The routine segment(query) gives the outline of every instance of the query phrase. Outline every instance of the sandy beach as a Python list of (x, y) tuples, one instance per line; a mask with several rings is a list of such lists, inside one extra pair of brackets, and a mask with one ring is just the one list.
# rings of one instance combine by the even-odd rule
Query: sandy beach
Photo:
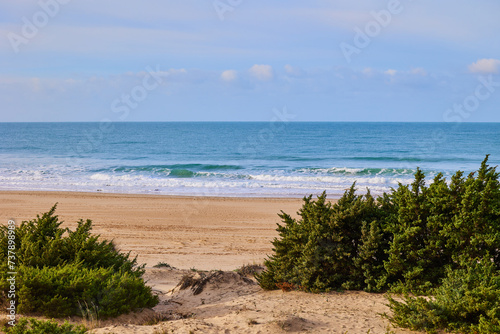
[(57, 202), (57, 213), (66, 226), (74, 228), (78, 219), (91, 219), (94, 224), (94, 232), (107, 239), (113, 239), (121, 250), (138, 256), (138, 262), (152, 266), (161, 261), (181, 269), (193, 268), (207, 270), (215, 269), (232, 270), (246, 263), (261, 263), (271, 249), (270, 241), (276, 236), (276, 223), (281, 222), (277, 214), (282, 210), (293, 215), (301, 206), (302, 199), (180, 197), (67, 192), (0, 192), (0, 220), (6, 223), (8, 219), (13, 218), (19, 222), (35, 218), (37, 214), (45, 213)]
[[(411, 333), (407, 331), (393, 328), (379, 314), (389, 312), (384, 295), (353, 292), (322, 294), (310, 294), (302, 292), (263, 291), (252, 278), (239, 275), (234, 270), (245, 264), (261, 264), (272, 248), (270, 241), (277, 236), (276, 225), (281, 219), (276, 215), (282, 210), (288, 213), (296, 213), (301, 206), (302, 199), (180, 197), (93, 193), (0, 191), (0, 222), (13, 218), (19, 223), (47, 211), (57, 202), (57, 213), (66, 226), (74, 228), (78, 219), (93, 219), (95, 232), (105, 238), (114, 240), (121, 250), (138, 256), (139, 263), (146, 263), (146, 281), (160, 297), (160, 304), (152, 310), (146, 310), (109, 320), (86, 323), (96, 333), (282, 333), (291, 332), (363, 334), (368, 333)], [(184, 275), (209, 275), (216, 270), (223, 270), (209, 281), (202, 293), (196, 295), (189, 289), (174, 289)], [(165, 262), (177, 269), (152, 267), (159, 262)], [(212, 272), (200, 272), (195, 270), (211, 270)]]

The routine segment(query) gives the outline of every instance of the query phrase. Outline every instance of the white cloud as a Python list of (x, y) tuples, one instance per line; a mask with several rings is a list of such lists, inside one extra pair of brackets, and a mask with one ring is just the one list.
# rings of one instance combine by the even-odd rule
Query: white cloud
[[(179, 69), (176, 69), (172, 68), (166, 71), (159, 71), (158, 74), (164, 76), (179, 76), (187, 74), (187, 70), (183, 68)], [(146, 72), (141, 72), (138, 74), (142, 76), (143, 75), (148, 73)]]
[(236, 80), (238, 76), (237, 73), (237, 71), (233, 70), (227, 70), (221, 73), (221, 79), (227, 82), (230, 82)]
[(363, 74), (370, 77), (371, 75), (372, 77), (375, 73), (375, 71), (371, 68), (367, 67), (369, 68), (364, 68), (362, 71)]
[(397, 71), (393, 69), (389, 69), (384, 72), (384, 73), (388, 75), (393, 76), (397, 73)]
[(288, 64), (287, 63), (284, 67), (286, 72), (289, 74), (293, 74), (295, 70), (294, 67)]
[(413, 68), (410, 72), (411, 74), (423, 76), (427, 76), (428, 72), (424, 70), (426, 69), (420, 68)]
[(285, 71), (288, 75), (293, 76), (300, 76), (304, 74), (304, 72), (301, 68), (289, 65), (290, 64), (288, 64), (284, 66)]
[(471, 73), (484, 73), (488, 74), (499, 73), (500, 65), (500, 60), (491, 58), (489, 59), (480, 59), (476, 62), (470, 65), (469, 66), (468, 68)]
[(256, 64), (249, 69), (250, 74), (257, 79), (263, 81), (268, 81), (272, 80), (274, 76), (274, 72), (272, 67), (269, 65), (258, 65)]

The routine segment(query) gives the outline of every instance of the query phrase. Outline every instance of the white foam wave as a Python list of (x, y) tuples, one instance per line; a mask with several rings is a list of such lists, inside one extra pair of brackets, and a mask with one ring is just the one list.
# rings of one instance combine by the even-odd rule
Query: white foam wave
[(393, 175), (381, 173), (377, 175), (357, 175), (359, 169), (343, 169), (343, 174), (326, 173), (322, 171), (311, 173), (276, 170), (259, 173), (244, 174), (240, 172), (219, 173), (211, 172), (201, 172), (194, 177), (176, 178), (165, 175), (139, 174), (131, 172), (119, 173), (112, 171), (105, 171), (93, 172), (80, 168), (65, 167), (58, 170), (57, 165), (50, 168), (45, 167), (36, 169), (12, 169), (4, 168), (0, 169), (0, 189), (82, 191), (98, 191), (118, 193), (148, 193), (186, 195), (241, 196), (266, 196), (299, 197), (312, 193), (318, 194), (325, 190), (333, 197), (338, 197), (355, 182), (360, 192), (365, 192), (368, 186), (374, 195), (386, 191), (400, 183), (409, 183), (413, 180), (406, 175)]

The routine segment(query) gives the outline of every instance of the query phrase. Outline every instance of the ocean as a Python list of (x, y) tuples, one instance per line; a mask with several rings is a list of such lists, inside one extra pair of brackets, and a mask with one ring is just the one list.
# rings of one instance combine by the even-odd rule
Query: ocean
[(360, 193), (365, 193), (368, 187), (373, 194), (385, 193), (400, 183), (410, 183), (417, 168), (421, 168), (428, 177), (428, 183), (440, 171), (448, 178), (457, 170), (471, 172), (477, 169), (486, 154), (490, 154), (490, 165), (500, 164), (500, 123), (330, 123), (273, 121), (275, 122), (230, 122), (104, 123), (0, 123), (0, 190), (72, 191), (141, 194), (158, 194), (200, 196), (275, 197), (302, 197), (310, 194), (317, 195), (326, 190), (330, 198), (337, 198), (355, 182)]

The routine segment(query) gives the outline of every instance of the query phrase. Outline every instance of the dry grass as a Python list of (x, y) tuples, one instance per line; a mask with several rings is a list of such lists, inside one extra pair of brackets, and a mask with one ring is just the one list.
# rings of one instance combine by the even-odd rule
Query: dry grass
[(226, 282), (235, 276), (240, 280), (248, 284), (255, 284), (255, 282), (248, 278), (240, 274), (236, 275), (235, 273), (220, 271), (207, 272), (200, 272), (185, 274), (175, 288), (179, 287), (180, 290), (184, 290), (190, 287), (194, 295), (199, 295), (204, 289), (207, 283), (212, 283), (216, 284)]
[(263, 270), (264, 272), (265, 268), (263, 265), (255, 264), (247, 264), (235, 270), (238, 273), (243, 276), (248, 277), (253, 277), (257, 274), (260, 274)]
[(155, 325), (162, 322), (175, 320), (186, 319), (192, 317), (192, 314), (187, 314), (171, 311), (168, 312), (151, 314), (153, 315), (150, 316), (145, 318), (143, 322), (138, 325), (150, 326)]

